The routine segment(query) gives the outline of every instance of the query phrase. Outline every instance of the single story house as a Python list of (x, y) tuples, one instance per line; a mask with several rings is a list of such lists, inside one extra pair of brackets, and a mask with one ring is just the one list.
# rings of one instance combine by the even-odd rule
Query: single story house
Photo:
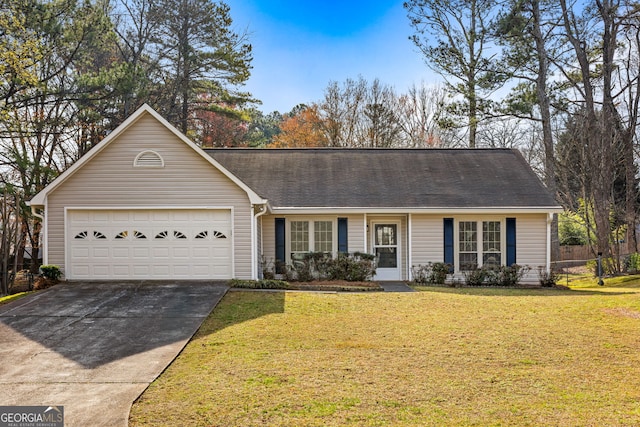
[(410, 280), (412, 266), (434, 262), (450, 262), (458, 275), (470, 264), (530, 265), (534, 270), (525, 280), (537, 281), (536, 267), (550, 267), (550, 220), (561, 209), (517, 150), (507, 149), (201, 149), (186, 137), (146, 104), (31, 200), (32, 211), (43, 220), (43, 263), (59, 265), (67, 280), (200, 279), (261, 278), (263, 261), (288, 263), (305, 251), (374, 253), (379, 261), (375, 280)]

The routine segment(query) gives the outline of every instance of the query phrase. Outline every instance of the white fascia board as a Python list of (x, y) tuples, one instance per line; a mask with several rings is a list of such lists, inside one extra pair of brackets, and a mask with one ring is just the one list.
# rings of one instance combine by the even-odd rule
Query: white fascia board
[(379, 214), (444, 214), (448, 215), (455, 214), (495, 214), (499, 213), (520, 214), (526, 214), (559, 213), (564, 211), (560, 206), (552, 206), (548, 207), (488, 207), (466, 208), (391, 208), (355, 207), (351, 208), (339, 207), (270, 207), (271, 214), (339, 214), (356, 213)]
[(81, 210), (94, 211), (117, 210), (121, 211), (146, 210), (231, 210), (235, 208), (230, 205), (216, 205), (212, 206), (206, 205), (183, 205), (177, 206), (169, 205), (129, 206), (120, 205), (122, 206), (113, 206), (109, 205), (107, 206), (65, 206), (63, 210), (75, 210), (73, 211)]
[(227, 170), (166, 120), (158, 113), (148, 105), (144, 104), (98, 144), (60, 175), (51, 183), (31, 199), (31, 204), (40, 206), (45, 204), (45, 200), (47, 195), (64, 182), (86, 163), (92, 159), (127, 129), (141, 118), (146, 112), (152, 116), (168, 129), (183, 142), (190, 147), (232, 181), (246, 192), (252, 204), (265, 204), (266, 200), (257, 195), (254, 191), (238, 178)]

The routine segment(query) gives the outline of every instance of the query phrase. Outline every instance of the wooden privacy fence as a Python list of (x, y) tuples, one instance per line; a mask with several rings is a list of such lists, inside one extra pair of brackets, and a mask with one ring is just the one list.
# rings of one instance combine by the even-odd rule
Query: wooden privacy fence
[[(592, 251), (591, 247), (587, 245), (572, 245), (568, 246), (560, 246), (559, 260), (552, 262), (552, 269), (560, 269), (568, 267), (574, 267), (584, 265), (589, 261), (596, 260), (597, 256)], [(622, 264), (627, 256), (635, 251), (629, 249), (627, 243), (621, 243), (617, 248), (611, 247), (614, 257), (619, 254)]]
[(565, 246), (560, 246), (560, 256), (559, 261), (586, 261), (594, 258), (593, 252), (591, 250), (590, 246), (586, 245), (569, 245)]

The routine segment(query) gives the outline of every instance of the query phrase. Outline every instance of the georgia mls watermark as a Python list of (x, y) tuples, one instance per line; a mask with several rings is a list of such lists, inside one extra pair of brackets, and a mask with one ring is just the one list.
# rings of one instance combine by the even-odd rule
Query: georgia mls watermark
[(0, 427), (64, 427), (64, 406), (0, 406)]

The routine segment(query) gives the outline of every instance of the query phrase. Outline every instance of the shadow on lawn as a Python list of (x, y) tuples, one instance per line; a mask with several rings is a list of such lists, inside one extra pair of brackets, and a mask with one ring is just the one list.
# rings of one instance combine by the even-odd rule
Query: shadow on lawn
[(229, 291), (200, 328), (197, 335), (201, 336), (211, 334), (229, 327), (261, 318), (273, 314), (281, 314), (285, 312), (285, 292), (254, 291), (242, 290)]

